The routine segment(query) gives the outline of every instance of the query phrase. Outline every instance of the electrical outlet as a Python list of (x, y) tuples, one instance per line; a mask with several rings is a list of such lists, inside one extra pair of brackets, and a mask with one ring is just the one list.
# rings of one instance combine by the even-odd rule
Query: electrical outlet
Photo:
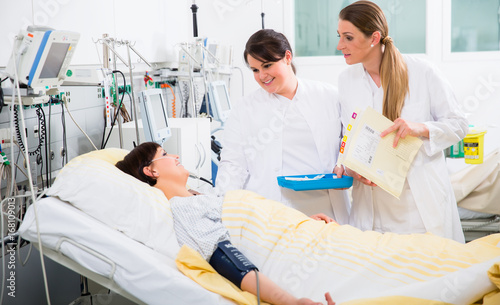
[(39, 136), (39, 130), (38, 125), (34, 125), (34, 131), (33, 129), (34, 137), (34, 138), (38, 138)]

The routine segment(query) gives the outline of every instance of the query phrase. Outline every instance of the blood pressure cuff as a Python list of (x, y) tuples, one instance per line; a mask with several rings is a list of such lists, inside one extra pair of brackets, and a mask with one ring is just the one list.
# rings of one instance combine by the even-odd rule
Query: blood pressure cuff
[(218, 245), (209, 262), (210, 264), (218, 273), (226, 278), (240, 288), (243, 277), (249, 272), (253, 270), (258, 270), (258, 268), (254, 265), (233, 245), (228, 241), (221, 241)]

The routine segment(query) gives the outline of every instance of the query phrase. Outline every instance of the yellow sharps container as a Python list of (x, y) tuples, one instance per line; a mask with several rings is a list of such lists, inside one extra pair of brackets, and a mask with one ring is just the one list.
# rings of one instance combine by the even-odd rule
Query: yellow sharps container
[(484, 143), (484, 135), (488, 132), (484, 129), (476, 129), (472, 128), (463, 140), (464, 144), (464, 153), (465, 163), (472, 164), (479, 164), (483, 163)]

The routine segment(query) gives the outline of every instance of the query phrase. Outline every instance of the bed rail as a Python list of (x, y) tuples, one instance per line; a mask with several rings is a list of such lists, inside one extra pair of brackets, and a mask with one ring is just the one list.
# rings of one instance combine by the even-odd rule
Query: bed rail
[(91, 255), (110, 265), (111, 269), (111, 270), (110, 274), (106, 276), (108, 279), (112, 280), (114, 276), (114, 274), (116, 270), (116, 264), (111, 260), (105, 256), (79, 243), (73, 240), (66, 237), (61, 237), (56, 245), (55, 251), (56, 251), (61, 255), (68, 256), (61, 252), (61, 250), (62, 244), (65, 242), (69, 243), (74, 246), (77, 247), (83, 251), (84, 251)]

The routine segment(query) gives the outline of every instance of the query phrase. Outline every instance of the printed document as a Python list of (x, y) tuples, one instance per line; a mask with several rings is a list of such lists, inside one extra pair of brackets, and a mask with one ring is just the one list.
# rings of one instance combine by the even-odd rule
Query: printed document
[(370, 107), (363, 111), (356, 109), (351, 118), (341, 145), (339, 157), (337, 165), (341, 164), (357, 172), (397, 198), (399, 198), (403, 188), (408, 171), (415, 156), (423, 143), (418, 137), (409, 136), (399, 139), (397, 147), (393, 149), (393, 142), (395, 135), (395, 131), (387, 135), (383, 138), (379, 135), (394, 123)]

